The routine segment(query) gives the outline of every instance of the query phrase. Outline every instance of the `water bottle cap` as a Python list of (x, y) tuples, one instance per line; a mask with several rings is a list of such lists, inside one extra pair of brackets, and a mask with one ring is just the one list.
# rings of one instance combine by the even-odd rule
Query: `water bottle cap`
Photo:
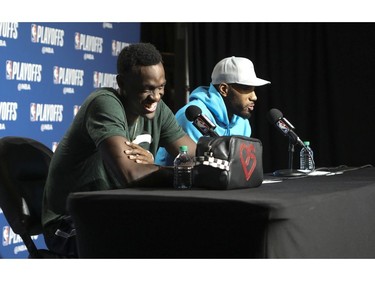
[(187, 152), (188, 150), (188, 146), (184, 145), (185, 146), (180, 146), (180, 151), (183, 152)]
[(307, 147), (308, 146), (310, 145), (310, 141), (304, 141), (304, 143)]

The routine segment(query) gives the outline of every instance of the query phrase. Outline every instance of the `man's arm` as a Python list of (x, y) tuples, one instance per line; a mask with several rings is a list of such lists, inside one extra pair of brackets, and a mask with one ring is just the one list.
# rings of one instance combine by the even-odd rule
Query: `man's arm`
[(102, 157), (106, 167), (110, 169), (114, 174), (122, 185), (124, 187), (126, 187), (133, 184), (139, 180), (159, 170), (160, 168), (159, 166), (152, 164), (142, 164), (130, 159), (124, 151), (133, 149), (133, 147), (126, 144), (127, 139), (121, 136), (114, 136), (108, 138), (101, 142), (98, 148)]

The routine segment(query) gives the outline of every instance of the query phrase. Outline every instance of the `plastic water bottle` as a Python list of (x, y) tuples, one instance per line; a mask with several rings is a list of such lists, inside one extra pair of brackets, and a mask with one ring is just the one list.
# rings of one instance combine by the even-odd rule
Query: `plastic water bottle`
[(174, 188), (185, 189), (187, 188), (191, 188), (193, 184), (193, 172), (194, 162), (192, 158), (188, 155), (188, 147), (186, 146), (180, 146), (180, 151), (179, 153), (174, 160)]
[(308, 141), (304, 141), (304, 143), (306, 147), (302, 147), (301, 151), (300, 152), (300, 170), (303, 170), (309, 172), (315, 170), (315, 163), (313, 157), (313, 152), (310, 146), (310, 142)]

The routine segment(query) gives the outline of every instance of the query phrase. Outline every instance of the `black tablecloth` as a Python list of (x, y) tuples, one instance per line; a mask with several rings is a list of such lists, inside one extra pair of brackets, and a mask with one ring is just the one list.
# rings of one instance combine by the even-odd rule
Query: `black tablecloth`
[(69, 197), (68, 206), (77, 228), (78, 245), (81, 257), (139, 257), (152, 258), (175, 257), (194, 258), (235, 257), (246, 258), (375, 258), (375, 168), (369, 167), (329, 176), (312, 176), (262, 184), (259, 188), (230, 190), (204, 190), (200, 189), (180, 190), (169, 188), (135, 188), (106, 191), (73, 193)]

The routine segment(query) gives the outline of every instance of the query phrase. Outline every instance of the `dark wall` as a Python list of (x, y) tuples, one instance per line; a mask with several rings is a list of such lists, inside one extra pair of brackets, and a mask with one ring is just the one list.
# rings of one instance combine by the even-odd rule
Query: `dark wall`
[[(231, 55), (249, 57), (254, 63), (256, 72), (259, 77), (272, 81), (271, 85), (256, 88), (258, 99), (254, 113), (250, 121), (253, 129), (252, 137), (259, 138), (263, 143), (264, 170), (268, 172), (288, 167), (288, 138), (279, 133), (267, 120), (267, 114), (271, 108), (278, 108), (296, 128), (296, 132), (302, 140), (310, 140), (315, 156), (317, 167), (345, 165), (352, 166), (359, 166), (367, 164), (375, 164), (375, 150), (372, 146), (375, 123), (375, 24), (371, 23), (188, 23), (184, 24), (162, 23), (154, 24), (142, 24), (141, 40), (154, 43), (161, 51), (175, 54), (175, 59), (181, 59), (181, 55), (176, 47), (176, 30), (182, 27), (187, 29), (189, 74), (189, 82), (191, 90), (200, 85), (208, 85), (213, 67), (220, 59)], [(299, 147), (295, 147), (294, 160), (294, 167), (298, 167), (298, 159)], [(174, 76), (183, 75), (183, 69), (174, 69)], [(177, 96), (185, 93), (173, 92)]]

